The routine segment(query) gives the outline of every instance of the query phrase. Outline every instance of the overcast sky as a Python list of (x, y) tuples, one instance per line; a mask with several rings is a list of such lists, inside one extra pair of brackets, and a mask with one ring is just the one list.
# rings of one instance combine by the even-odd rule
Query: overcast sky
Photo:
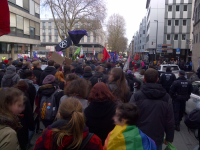
[(139, 30), (139, 26), (142, 19), (146, 14), (146, 0), (111, 0), (107, 0), (107, 18), (111, 15), (115, 13), (117, 13), (124, 17), (126, 22), (126, 37), (127, 37), (129, 42), (128, 44), (130, 43), (133, 36), (136, 31)]

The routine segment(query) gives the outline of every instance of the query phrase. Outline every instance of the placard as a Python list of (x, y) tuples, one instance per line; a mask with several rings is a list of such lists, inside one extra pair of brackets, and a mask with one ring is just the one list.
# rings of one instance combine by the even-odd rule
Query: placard
[(54, 51), (51, 57), (51, 60), (53, 60), (57, 63), (59, 64), (63, 64), (63, 62), (65, 59), (57, 53), (55, 52)]
[(103, 54), (98, 53), (100, 54), (98, 54), (98, 59), (103, 59)]
[(70, 59), (65, 57), (65, 59), (66, 65), (70, 65), (73, 61)]

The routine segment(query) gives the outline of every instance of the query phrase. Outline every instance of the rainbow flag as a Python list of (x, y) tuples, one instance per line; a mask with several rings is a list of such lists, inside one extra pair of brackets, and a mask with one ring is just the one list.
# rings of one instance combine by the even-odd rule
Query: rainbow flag
[(151, 139), (135, 126), (126, 126), (128, 125), (122, 126), (116, 125), (114, 129), (109, 134), (106, 140), (105, 141), (104, 150), (157, 150), (155, 142)]

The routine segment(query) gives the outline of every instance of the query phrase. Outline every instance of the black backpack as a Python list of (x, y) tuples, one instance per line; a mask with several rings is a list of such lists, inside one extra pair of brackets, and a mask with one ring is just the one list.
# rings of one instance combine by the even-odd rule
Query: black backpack
[(184, 121), (186, 125), (189, 129), (200, 129), (200, 109), (198, 108), (194, 109), (191, 113), (190, 111), (190, 114), (186, 116)]

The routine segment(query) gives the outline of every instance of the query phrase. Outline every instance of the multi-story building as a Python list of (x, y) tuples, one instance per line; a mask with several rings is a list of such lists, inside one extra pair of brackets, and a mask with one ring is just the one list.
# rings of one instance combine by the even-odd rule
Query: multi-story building
[(200, 62), (200, 49), (199, 51), (200, 45), (200, 2), (199, 0), (195, 0), (194, 9), (194, 14), (193, 18), (194, 22), (193, 31), (193, 37), (195, 38), (193, 38), (192, 59), (194, 70), (195, 72), (198, 68), (199, 66), (200, 68), (199, 60)]
[(28, 54), (32, 55), (32, 52), (35, 45), (40, 45), (40, 0), (8, 0), (10, 15), (10, 27), (11, 33), (7, 35), (3, 35), (0, 39), (0, 58), (4, 55), (7, 59), (11, 57), (14, 59), (17, 59), (18, 54)]
[[(147, 0), (146, 6), (147, 12), (147, 22), (146, 45), (146, 49), (148, 50), (151, 57), (149, 58), (153, 60), (156, 51), (157, 57), (158, 58), (163, 58), (161, 57), (172, 59), (179, 59), (179, 58), (184, 60), (187, 61), (191, 60), (190, 47), (190, 41), (192, 41), (191, 33), (192, 29), (192, 6), (194, 2), (194, 0), (161, 0), (163, 1), (157, 0)], [(180, 54), (176, 55), (176, 49), (180, 49)], [(159, 45), (166, 45), (163, 47), (158, 46)], [(157, 40), (157, 45), (156, 44), (156, 38)], [(158, 33), (157, 35), (157, 31), (158, 29)]]
[[(52, 52), (53, 51), (54, 51), (55, 46), (60, 42), (62, 41), (59, 35), (53, 19), (42, 19), (40, 24), (41, 48), (40, 46), (39, 50), (46, 50), (46, 46), (49, 51), (48, 47), (50, 47)], [(102, 28), (98, 29), (97, 29), (95, 34), (92, 32), (87, 32), (88, 34), (88, 36), (84, 36), (81, 40), (79, 44), (75, 46), (82, 46), (84, 53), (88, 55), (93, 53), (93, 48), (95, 49), (95, 53), (97, 54), (100, 52), (102, 52), (102, 50), (105, 44), (105, 38), (106, 40), (105, 33)], [(76, 49), (71, 48), (70, 55), (70, 56), (74, 53)], [(66, 35), (64, 34), (60, 31), (63, 38), (66, 38)], [(77, 24), (77, 29), (79, 25), (80, 24)]]

